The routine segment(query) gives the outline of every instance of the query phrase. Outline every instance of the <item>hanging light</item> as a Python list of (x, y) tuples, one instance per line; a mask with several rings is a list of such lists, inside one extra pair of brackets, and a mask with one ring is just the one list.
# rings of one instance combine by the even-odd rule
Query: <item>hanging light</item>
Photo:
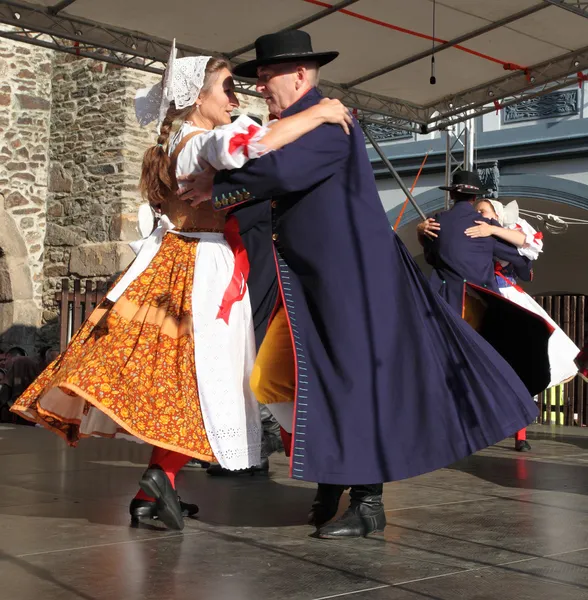
[(436, 0), (433, 0), (433, 16), (432, 39), (432, 49), (431, 64), (431, 68), (430, 85), (436, 85), (435, 66), (435, 33), (436, 11)]

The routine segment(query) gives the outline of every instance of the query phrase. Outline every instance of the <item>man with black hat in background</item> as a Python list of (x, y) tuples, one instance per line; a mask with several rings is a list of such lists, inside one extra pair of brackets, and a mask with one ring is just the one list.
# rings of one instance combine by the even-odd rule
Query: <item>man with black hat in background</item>
[[(257, 200), (271, 199), (272, 240), (280, 290), (280, 301), (259, 351), (251, 383), (258, 400), (266, 403), (284, 429), (291, 433), (291, 476), (296, 479), (320, 482), (312, 516), (320, 538), (359, 537), (383, 531), (386, 521), (382, 498), (382, 483), (410, 477), (446, 466), (521, 429), (533, 420), (538, 412), (523, 384), (505, 361), (436, 295), (391, 227), (378, 194), (362, 132), (356, 126), (348, 136), (340, 127), (322, 126), (294, 143), (248, 163), (243, 169), (217, 172), (213, 182), (204, 175), (193, 181), (187, 197), (198, 203), (211, 198), (217, 211)], [(295, 114), (322, 101), (318, 89), (319, 67), (335, 59), (337, 52), (313, 52), (309, 35), (296, 29), (260, 37), (256, 42), (256, 59), (237, 66), (235, 75), (247, 78), (257, 77), (257, 90), (266, 100), (270, 112), (280, 118)], [(325, 525), (336, 513), (340, 496), (347, 485), (351, 487), (349, 508), (341, 518)]]
[[(549, 361), (547, 343), (552, 331), (546, 322), (500, 295), (496, 280), (494, 266), (496, 261), (503, 260), (513, 265), (518, 278), (528, 282), (531, 278), (531, 261), (520, 254), (515, 246), (495, 237), (468, 237), (465, 232), (482, 220), (499, 227), (499, 222), (486, 219), (473, 208), (477, 198), (487, 193), (477, 173), (463, 170), (455, 172), (450, 186), (439, 186), (443, 190), (448, 190), (455, 205), (449, 210), (439, 213), (418, 225), (417, 230), (419, 241), (424, 248), (425, 259), (433, 268), (430, 280), (432, 287), (500, 353), (522, 379), (531, 394), (535, 395), (546, 388), (550, 379)], [(513, 341), (519, 337), (525, 339), (531, 352), (521, 352), (518, 344)], [(517, 449), (531, 449), (527, 444), (517, 445)]]
[(465, 235), (465, 230), (476, 225), (476, 221), (486, 221), (474, 208), (477, 197), (486, 194), (478, 175), (471, 171), (458, 171), (454, 174), (451, 186), (440, 186), (441, 190), (449, 190), (454, 206), (448, 211), (436, 214), (433, 219), (428, 219), (417, 226), (417, 234), (425, 252), (425, 259), (434, 268), (430, 281), (434, 289), (461, 315), (463, 314), (466, 283), (471, 283), (499, 293), (494, 271), (495, 260), (505, 260), (514, 265), (518, 278), (528, 282), (531, 277), (531, 261), (520, 255), (515, 247), (494, 237), (472, 238)]

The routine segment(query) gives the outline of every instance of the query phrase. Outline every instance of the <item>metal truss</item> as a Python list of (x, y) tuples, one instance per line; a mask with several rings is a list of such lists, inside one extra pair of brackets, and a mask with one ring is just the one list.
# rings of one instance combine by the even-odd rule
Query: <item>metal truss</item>
[[(447, 128), (445, 132), (446, 140), (445, 184), (445, 186), (450, 186), (454, 173), (459, 170), (473, 170), (474, 162), (475, 134), (475, 121), (469, 114), (467, 120), (461, 123), (457, 123)], [(445, 190), (445, 209), (448, 210), (451, 204), (450, 197), (450, 192)]]
[(556, 6), (574, 13), (584, 17), (588, 18), (588, 1), (574, 0), (543, 0), (546, 4), (550, 4)]
[[(3, 37), (94, 59), (155, 73), (161, 73), (165, 68), (171, 48), (171, 42), (129, 31), (60, 13), (61, 8), (71, 4), (72, 0), (65, 0), (55, 7), (47, 8), (22, 2), (4, 0), (0, 2), (0, 22), (13, 27), (12, 31), (0, 30), (0, 37)], [(205, 50), (177, 44), (178, 56), (205, 54)]]
[(516, 72), (511, 75), (443, 99), (424, 107), (432, 112), (429, 121), (428, 131), (443, 130), (452, 124), (468, 119), (470, 114), (477, 116), (515, 104), (528, 99), (542, 96), (558, 89), (578, 84), (581, 80), (579, 74), (588, 69), (588, 46), (578, 50), (534, 66), (526, 73)]
[[(578, 82), (577, 73), (588, 69), (588, 47), (530, 68), (524, 72), (515, 71), (498, 80), (442, 99), (424, 107), (405, 101), (378, 95), (353, 87), (326, 81), (321, 81), (321, 89), (327, 96), (339, 99), (353, 110), (359, 120), (368, 124), (420, 133), (443, 130), (456, 123), (495, 110), (495, 106), (502, 107), (545, 94)], [(10, 26), (7, 30), (0, 30), (0, 36), (84, 57), (91, 58), (153, 73), (161, 73), (165, 68), (171, 45), (169, 41), (72, 16), (62, 11), (75, 0), (63, 0), (50, 8), (12, 0), (0, 0), (0, 22)], [(588, 2), (555, 0), (542, 0), (546, 3), (586, 14)], [(178, 44), (178, 56), (211, 54), (210, 50)], [(244, 94), (258, 96), (252, 82), (238, 81), (236, 90)], [(351, 0), (345, 0), (317, 14), (315, 19), (323, 17), (344, 5), (351, 4)], [(228, 53), (237, 56), (243, 48)]]

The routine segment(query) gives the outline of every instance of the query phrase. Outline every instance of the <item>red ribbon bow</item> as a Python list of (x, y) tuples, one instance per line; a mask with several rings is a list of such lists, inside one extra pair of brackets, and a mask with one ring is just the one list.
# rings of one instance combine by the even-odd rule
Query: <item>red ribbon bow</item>
[(217, 315), (217, 319), (223, 319), (228, 325), (231, 309), (234, 303), (242, 300), (245, 294), (247, 287), (247, 282), (250, 268), (247, 253), (242, 241), (239, 230), (239, 225), (236, 217), (232, 216), (227, 219), (224, 231), (225, 238), (232, 250), (235, 258), (235, 263), (232, 277), (230, 282), (226, 289)]
[(242, 133), (236, 134), (230, 139), (229, 144), (228, 150), (230, 154), (234, 154), (239, 148), (243, 148), (243, 150), (245, 157), (249, 158), (249, 144), (254, 135), (258, 132), (260, 128), (255, 125), (249, 125), (247, 133)]

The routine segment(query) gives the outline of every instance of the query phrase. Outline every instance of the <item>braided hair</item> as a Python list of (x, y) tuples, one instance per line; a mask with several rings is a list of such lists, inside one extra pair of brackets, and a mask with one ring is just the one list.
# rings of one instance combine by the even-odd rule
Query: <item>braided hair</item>
[[(162, 123), (156, 145), (149, 147), (143, 156), (142, 169), (139, 186), (142, 195), (154, 208), (159, 208), (173, 192), (173, 183), (170, 174), (171, 161), (168, 152), (169, 141), (176, 123), (185, 121), (194, 109), (194, 105), (178, 110), (172, 102)], [(229, 69), (230, 65), (226, 60), (213, 57), (208, 61), (205, 72), (205, 76), (201, 94), (207, 92), (214, 82), (217, 74), (225, 68)]]

